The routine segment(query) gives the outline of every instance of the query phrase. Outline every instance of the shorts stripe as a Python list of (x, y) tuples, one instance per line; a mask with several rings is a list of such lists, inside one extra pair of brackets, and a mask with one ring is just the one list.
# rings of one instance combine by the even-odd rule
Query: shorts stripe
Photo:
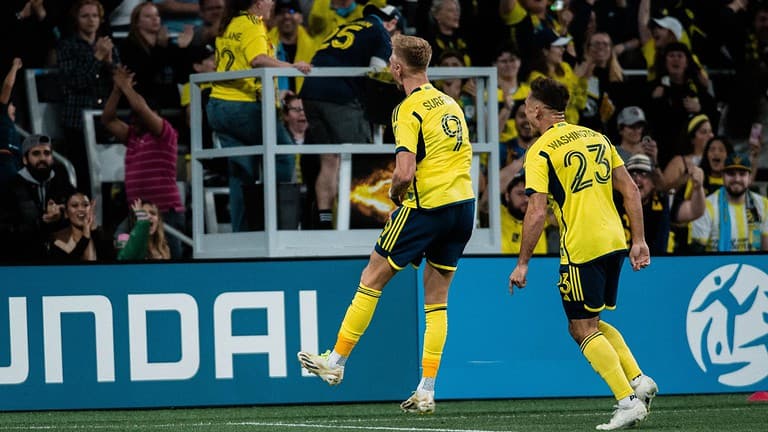
[(398, 271), (399, 271), (406, 267), (402, 267), (398, 265), (393, 261), (391, 257), (387, 257), (387, 260), (391, 267)]
[(407, 207), (401, 207), (401, 210), (396, 218), (384, 244), (382, 248), (386, 251), (390, 253), (406, 221), (411, 209)]
[(445, 270), (450, 271), (456, 271), (457, 267), (455, 266), (448, 266), (435, 263), (429, 260), (427, 260), (428, 264), (437, 269)]

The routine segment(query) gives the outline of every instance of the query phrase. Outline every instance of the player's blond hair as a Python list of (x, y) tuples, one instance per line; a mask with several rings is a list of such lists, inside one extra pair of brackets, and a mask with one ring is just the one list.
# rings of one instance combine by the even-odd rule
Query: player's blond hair
[(392, 37), (392, 48), (396, 56), (403, 61), (406, 67), (413, 72), (421, 72), (426, 71), (431, 59), (432, 53), (431, 47), (427, 41), (421, 38), (413, 36), (408, 36), (399, 34)]

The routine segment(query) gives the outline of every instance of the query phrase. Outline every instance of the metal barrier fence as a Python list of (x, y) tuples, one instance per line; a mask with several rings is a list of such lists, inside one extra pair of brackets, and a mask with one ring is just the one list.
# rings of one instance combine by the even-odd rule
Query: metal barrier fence
[[(214, 233), (205, 231), (205, 208), (201, 205), (193, 205), (192, 224), (195, 257), (213, 258), (236, 257), (278, 257), (367, 255), (378, 231), (369, 229), (349, 230), (349, 196), (352, 167), (351, 156), (361, 154), (393, 154), (394, 146), (383, 142), (306, 145), (276, 145), (276, 106), (274, 78), (284, 76), (290, 77), (301, 76), (300, 72), (292, 68), (262, 68), (245, 71), (191, 75), (191, 186), (193, 203), (205, 203), (206, 189), (203, 182), (203, 161), (214, 158), (250, 155), (261, 155), (264, 189), (264, 230), (234, 233)], [(277, 224), (278, 218), (275, 163), (275, 155), (302, 154), (341, 154), (337, 215), (337, 229), (332, 231), (280, 230)], [(256, 76), (262, 83), (262, 105), (263, 145), (210, 149), (203, 149), (201, 99), (200, 83), (246, 78)], [(430, 79), (453, 78), (475, 78), (477, 83), (477, 142), (473, 143), (473, 166), (472, 175), (477, 193), (480, 153), (489, 154), (488, 165), (492, 167), (498, 166), (498, 110), (496, 94), (497, 83), (495, 67), (472, 67), (468, 68), (430, 68)], [(466, 250), (468, 254), (497, 253), (500, 249), (500, 222), (498, 212), (490, 211), (489, 228), (477, 228)], [(314, 68), (310, 75), (316, 77), (365, 77), (372, 68)], [(491, 169), (488, 174), (489, 208), (498, 210), (500, 203), (498, 171)]]

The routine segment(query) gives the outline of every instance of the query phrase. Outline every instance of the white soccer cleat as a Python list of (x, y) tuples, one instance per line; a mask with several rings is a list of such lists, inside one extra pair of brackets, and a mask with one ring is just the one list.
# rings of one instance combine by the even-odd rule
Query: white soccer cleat
[(409, 398), (400, 404), (401, 409), (405, 412), (423, 414), (427, 414), (434, 413), (435, 409), (434, 391), (420, 390), (416, 390)]
[(611, 420), (607, 423), (595, 426), (597, 430), (615, 430), (633, 427), (646, 418), (648, 413), (644, 403), (637, 398), (635, 398), (625, 407), (618, 406), (614, 412)]
[(342, 382), (344, 373), (344, 366), (336, 365), (331, 366), (328, 361), (330, 350), (329, 350), (322, 354), (312, 354), (305, 352), (298, 352), (297, 357), (302, 366), (310, 372), (316, 375), (331, 386), (339, 385)]
[(636, 395), (645, 405), (648, 411), (650, 411), (652, 401), (656, 396), (658, 391), (658, 387), (655, 381), (650, 377), (646, 375), (641, 375), (629, 383), (635, 391)]

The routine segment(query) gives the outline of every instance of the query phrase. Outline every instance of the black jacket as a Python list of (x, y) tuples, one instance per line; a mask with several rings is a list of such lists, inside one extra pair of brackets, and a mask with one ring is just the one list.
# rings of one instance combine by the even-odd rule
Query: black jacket
[(2, 196), (0, 211), (0, 261), (5, 262), (11, 261), (18, 262), (40, 262), (46, 259), (48, 241), (52, 233), (66, 226), (67, 222), (63, 219), (52, 223), (45, 223), (42, 218), (45, 213), (46, 204), (49, 198), (59, 204), (64, 204), (66, 200), (75, 190), (65, 175), (52, 171), (48, 179), (42, 183), (33, 178), (24, 167), (10, 182), (8, 188), (1, 192)]

